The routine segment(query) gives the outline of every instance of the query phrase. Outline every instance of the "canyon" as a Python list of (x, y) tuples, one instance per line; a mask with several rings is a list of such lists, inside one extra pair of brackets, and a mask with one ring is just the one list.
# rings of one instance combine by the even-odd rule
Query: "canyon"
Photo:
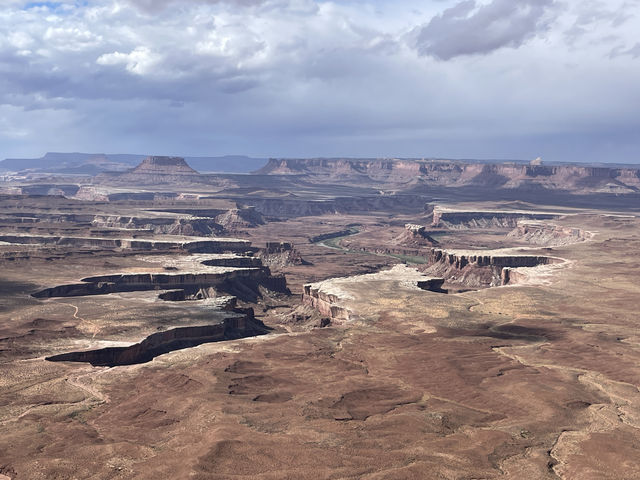
[(39, 174), (8, 175), (0, 186), (0, 479), (90, 478), (299, 479), (335, 478), (392, 479), (628, 479), (640, 477), (640, 358), (637, 311), (640, 233), (640, 169), (632, 166), (569, 165), (429, 159), (272, 159), (252, 166), (253, 173), (211, 173), (180, 157), (79, 156), (34, 158)]

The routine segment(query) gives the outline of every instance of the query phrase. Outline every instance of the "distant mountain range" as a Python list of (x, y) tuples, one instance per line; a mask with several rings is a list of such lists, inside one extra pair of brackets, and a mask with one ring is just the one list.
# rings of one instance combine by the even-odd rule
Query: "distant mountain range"
[[(50, 152), (39, 158), (11, 158), (0, 161), (0, 172), (24, 172), (89, 175), (94, 175), (107, 171), (126, 171), (135, 167), (145, 159), (147, 155), (120, 154), (60, 153)], [(194, 169), (202, 173), (248, 173), (260, 169), (267, 163), (267, 159), (236, 155), (208, 157), (184, 157), (188, 164)]]

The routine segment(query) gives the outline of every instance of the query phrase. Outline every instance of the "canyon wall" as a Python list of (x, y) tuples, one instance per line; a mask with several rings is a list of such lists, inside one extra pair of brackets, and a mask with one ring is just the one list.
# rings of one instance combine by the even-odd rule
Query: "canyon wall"
[(64, 361), (89, 363), (94, 366), (106, 366), (110, 367), (143, 363), (150, 361), (157, 356), (173, 351), (196, 346), (205, 343), (248, 337), (267, 333), (267, 328), (253, 316), (253, 310), (247, 309), (240, 315), (230, 316), (216, 323), (208, 325), (191, 326), (175, 328), (152, 334), (141, 342), (127, 347), (111, 347), (97, 350), (73, 352), (46, 357), (46, 360), (56, 362)]
[(435, 276), (440, 276), (446, 279), (447, 284), (456, 285), (472, 288), (483, 288), (515, 283), (516, 273), (503, 273), (507, 269), (513, 272), (518, 268), (531, 267), (552, 263), (556, 260), (545, 256), (529, 255), (511, 255), (495, 251), (449, 251), (441, 249), (432, 248), (427, 256), (428, 264), (420, 267), (420, 270)]
[(105, 275), (81, 279), (83, 283), (62, 285), (42, 290), (31, 294), (36, 298), (44, 298), (110, 294), (108, 293), (157, 290), (169, 290), (183, 288), (201, 288), (210, 287), (241, 297), (254, 297), (258, 295), (260, 286), (276, 292), (288, 293), (285, 276), (279, 275), (272, 275), (268, 267), (257, 268), (230, 268), (219, 273), (150, 274), (151, 273)]
[(562, 246), (585, 241), (592, 237), (591, 233), (581, 229), (552, 224), (530, 223), (519, 223), (506, 237), (525, 241), (528, 243), (536, 245), (553, 246)]
[(303, 286), (303, 292), (302, 303), (315, 309), (321, 314), (326, 316), (333, 320), (347, 321), (351, 319), (351, 311), (345, 307), (338, 305), (341, 298), (337, 295), (325, 292), (318, 286), (311, 284)]
[(403, 265), (396, 265), (388, 270), (384, 270), (374, 273), (343, 277), (333, 278), (311, 284), (306, 284), (303, 288), (302, 303), (316, 310), (321, 314), (329, 318), (332, 322), (337, 320), (338, 322), (352, 320), (357, 317), (359, 311), (353, 311), (353, 302), (357, 303), (357, 298), (362, 291), (376, 291), (382, 285), (390, 284), (397, 288), (417, 288), (439, 293), (447, 293), (442, 288), (445, 279), (426, 275), (414, 268)]
[(306, 175), (321, 181), (334, 181), (339, 178), (348, 179), (367, 179), (372, 181), (397, 183), (418, 182), (433, 186), (445, 186), (449, 187), (472, 186), (488, 188), (506, 188), (562, 190), (582, 193), (591, 192), (614, 193), (631, 193), (640, 191), (640, 167), (608, 167), (577, 165), (535, 165), (513, 162), (497, 162), (493, 163), (468, 161), (411, 159), (336, 159), (316, 158), (314, 159), (272, 159), (257, 173), (284, 175)]
[(49, 236), (14, 234), (0, 234), (0, 241), (10, 243), (32, 245), (53, 245), (83, 247), (91, 247), (111, 249), (125, 249), (151, 251), (178, 249), (193, 253), (207, 253), (240, 252), (250, 251), (252, 247), (249, 241), (234, 239), (214, 239), (186, 241), (176, 240), (177, 241), (164, 240), (134, 239), (60, 236), (53, 235)]
[(382, 195), (339, 197), (329, 200), (304, 200), (296, 198), (260, 198), (252, 199), (250, 205), (263, 215), (276, 218), (284, 218), (308, 216), (315, 216), (338, 213), (344, 214), (363, 213), (378, 211), (393, 211), (399, 213), (414, 213), (423, 211), (425, 204), (424, 196), (399, 194), (397, 195)]
[(454, 229), (471, 228), (516, 228), (521, 220), (547, 220), (559, 218), (560, 214), (539, 212), (509, 211), (459, 211), (440, 208), (436, 206), (433, 211), (433, 215), (432, 226), (443, 227)]

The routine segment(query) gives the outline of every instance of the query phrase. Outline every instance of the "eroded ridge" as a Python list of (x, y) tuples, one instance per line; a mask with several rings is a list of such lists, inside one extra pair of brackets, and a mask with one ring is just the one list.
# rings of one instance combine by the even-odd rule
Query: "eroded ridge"
[(197, 346), (206, 343), (242, 338), (264, 334), (268, 332), (268, 328), (260, 321), (255, 318), (252, 309), (236, 309), (237, 315), (227, 317), (212, 324), (172, 328), (165, 331), (152, 334), (139, 343), (125, 347), (109, 347), (95, 350), (71, 352), (47, 357), (46, 360), (54, 362), (82, 362), (89, 363), (94, 366), (106, 366), (111, 367), (136, 364), (149, 362), (158, 356), (174, 351)]
[(445, 278), (447, 283), (475, 288), (492, 287), (516, 283), (516, 277), (512, 272), (516, 269), (529, 268), (556, 263), (562, 263), (562, 259), (540, 255), (528, 255), (507, 250), (484, 251), (468, 250), (446, 250), (433, 248), (428, 255), (428, 264), (420, 269), (425, 272)]
[(519, 222), (527, 220), (531, 221), (554, 220), (559, 218), (564, 214), (551, 212), (520, 210), (465, 210), (457, 208), (440, 206), (435, 206), (433, 210), (432, 226), (443, 227), (454, 229), (477, 228), (513, 228), (517, 227)]
[(391, 269), (375, 273), (348, 277), (334, 278), (312, 284), (305, 285), (302, 300), (303, 304), (311, 307), (333, 320), (344, 321), (353, 319), (358, 312), (349, 306), (349, 301), (354, 299), (351, 289), (361, 286), (367, 286), (375, 289), (375, 285), (380, 282), (396, 282), (407, 288), (421, 289), (441, 293), (447, 293), (442, 288), (445, 279), (428, 276), (404, 265), (397, 265)]

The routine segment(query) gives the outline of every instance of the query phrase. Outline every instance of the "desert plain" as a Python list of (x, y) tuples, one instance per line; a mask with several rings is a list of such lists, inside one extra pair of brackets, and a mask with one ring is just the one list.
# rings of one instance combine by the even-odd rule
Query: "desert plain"
[(150, 157), (126, 173), (11, 180), (0, 185), (0, 479), (498, 479), (640, 479), (640, 169), (473, 163), (436, 160), (326, 159), (272, 160), (261, 170), (249, 175), (201, 175), (179, 158)]

